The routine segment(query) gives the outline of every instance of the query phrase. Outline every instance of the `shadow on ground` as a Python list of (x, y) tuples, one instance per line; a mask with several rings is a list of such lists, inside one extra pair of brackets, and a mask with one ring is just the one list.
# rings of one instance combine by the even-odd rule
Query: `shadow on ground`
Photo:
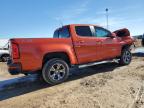
[[(1, 81), (0, 82), (0, 101), (8, 99), (14, 97), (18, 96), (35, 91), (46, 88), (50, 87), (50, 85), (45, 83), (44, 81), (40, 80), (40, 78), (35, 75), (28, 75), (30, 76), (26, 76), (12, 79)], [(113, 70), (119, 66), (117, 63), (104, 63), (106, 64), (101, 64), (96, 66), (92, 66), (87, 68), (79, 69), (72, 69), (71, 72), (72, 73), (69, 78), (66, 82), (73, 81), (71, 80), (76, 80), (84, 77), (89, 76), (96, 74), (101, 73), (109, 72)]]

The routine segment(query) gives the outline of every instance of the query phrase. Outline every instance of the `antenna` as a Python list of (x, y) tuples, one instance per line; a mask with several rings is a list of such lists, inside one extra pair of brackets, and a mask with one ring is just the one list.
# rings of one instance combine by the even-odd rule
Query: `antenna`
[(106, 19), (107, 25), (107, 29), (109, 29), (109, 12), (108, 14), (109, 9), (107, 7), (105, 11), (106, 11)]
[(59, 19), (60, 24), (63, 28), (63, 23), (61, 19)]

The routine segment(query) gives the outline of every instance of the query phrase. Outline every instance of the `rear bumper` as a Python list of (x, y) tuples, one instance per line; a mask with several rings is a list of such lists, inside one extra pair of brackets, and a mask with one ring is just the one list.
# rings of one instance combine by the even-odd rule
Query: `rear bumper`
[(19, 63), (13, 63), (9, 60), (7, 64), (8, 66), (8, 70), (11, 75), (16, 75), (22, 72), (21, 64)]

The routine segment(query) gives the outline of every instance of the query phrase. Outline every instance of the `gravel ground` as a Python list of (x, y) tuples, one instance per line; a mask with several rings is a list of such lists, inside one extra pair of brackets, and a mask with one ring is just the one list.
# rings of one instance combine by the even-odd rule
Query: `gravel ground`
[(13, 76), (9, 75), (7, 71), (7, 67), (4, 63), (0, 63), (0, 86), (4, 85), (3, 88), (0, 92), (0, 108), (144, 108), (144, 55), (138, 56), (140, 55), (134, 55), (133, 59), (131, 64), (127, 66), (120, 66), (115, 63), (107, 63), (78, 70), (75, 70), (71, 76), (70, 76), (69, 80), (61, 84), (55, 86), (51, 86), (37, 79), (33, 79), (33, 76), (28, 76), (26, 77), (22, 75), (17, 76)]

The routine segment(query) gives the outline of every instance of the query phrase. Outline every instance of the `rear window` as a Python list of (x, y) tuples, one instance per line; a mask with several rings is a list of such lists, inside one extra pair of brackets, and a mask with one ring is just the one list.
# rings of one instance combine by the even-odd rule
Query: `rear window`
[(53, 37), (56, 38), (69, 38), (70, 36), (70, 35), (68, 27), (62, 27), (64, 28), (57, 29), (54, 33)]
[(92, 35), (92, 34), (91, 30), (89, 26), (76, 26), (75, 28), (77, 35), (87, 37), (91, 37)]
[(53, 37), (56, 38), (60, 37), (59, 36), (59, 30), (56, 30), (54, 33)]

